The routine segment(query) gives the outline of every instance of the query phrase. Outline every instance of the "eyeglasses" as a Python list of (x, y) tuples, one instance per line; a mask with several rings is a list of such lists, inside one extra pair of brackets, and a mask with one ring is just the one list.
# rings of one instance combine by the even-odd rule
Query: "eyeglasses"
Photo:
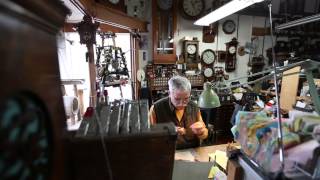
[(183, 98), (173, 97), (174, 103), (175, 101), (178, 105), (178, 103), (183, 104), (187, 104), (190, 100), (190, 95), (189, 97)]

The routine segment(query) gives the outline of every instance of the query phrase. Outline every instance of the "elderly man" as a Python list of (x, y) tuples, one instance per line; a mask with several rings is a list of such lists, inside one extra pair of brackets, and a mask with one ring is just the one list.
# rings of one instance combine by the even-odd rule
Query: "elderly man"
[(196, 104), (190, 100), (191, 84), (187, 78), (180, 76), (175, 76), (170, 79), (168, 83), (169, 87), (169, 96), (165, 98), (159, 100), (150, 108), (149, 117), (151, 124), (169, 122), (173, 122), (175, 125), (178, 133), (177, 144), (177, 149), (188, 148), (195, 147), (200, 145), (200, 140), (207, 138), (208, 134), (208, 130), (205, 125), (202, 119), (200, 111)]

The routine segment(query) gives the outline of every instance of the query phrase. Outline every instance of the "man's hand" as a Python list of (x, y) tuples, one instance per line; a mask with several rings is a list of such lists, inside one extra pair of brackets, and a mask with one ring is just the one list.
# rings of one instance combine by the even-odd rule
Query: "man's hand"
[(202, 122), (195, 122), (197, 123), (193, 123), (190, 127), (192, 131), (195, 135), (200, 136), (205, 132), (205, 128), (206, 128), (204, 123)]
[(179, 135), (185, 135), (186, 133), (186, 129), (182, 127), (176, 127), (177, 131)]

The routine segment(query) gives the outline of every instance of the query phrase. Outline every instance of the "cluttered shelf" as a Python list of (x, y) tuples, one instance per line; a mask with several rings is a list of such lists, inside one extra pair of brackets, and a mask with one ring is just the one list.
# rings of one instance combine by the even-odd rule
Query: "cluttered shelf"
[[(265, 101), (259, 98), (258, 94), (248, 92), (244, 93), (242, 100), (237, 108), (239, 111), (232, 121), (234, 125), (232, 131), (234, 138), (241, 146), (241, 150), (245, 156), (250, 161), (241, 161), (248, 164), (252, 167), (255, 167), (253, 171), (261, 171), (258, 176), (264, 175), (271, 179), (278, 175), (291, 179), (295, 179), (303, 177), (312, 179), (320, 177), (318, 172), (320, 167), (319, 160), (320, 125), (319, 106), (319, 85), (317, 88), (317, 80), (313, 79), (313, 74), (319, 73), (319, 63), (313, 61), (307, 60), (295, 64), (277, 68), (277, 78), (278, 82), (282, 78), (280, 100), (278, 103), (276, 98), (271, 98)], [(304, 84), (303, 88), (309, 87), (307, 94), (308, 98), (296, 98), (298, 84), (300, 76), (295, 75), (305, 73), (308, 84)], [(255, 82), (271, 78), (272, 76), (267, 75)], [(290, 70), (298, 66), (300, 67), (297, 71), (292, 73)], [(280, 110), (281, 119), (278, 121), (278, 105)], [(301, 99), (308, 99), (308, 101), (301, 101)], [(281, 133), (279, 133), (279, 127), (281, 127)]]

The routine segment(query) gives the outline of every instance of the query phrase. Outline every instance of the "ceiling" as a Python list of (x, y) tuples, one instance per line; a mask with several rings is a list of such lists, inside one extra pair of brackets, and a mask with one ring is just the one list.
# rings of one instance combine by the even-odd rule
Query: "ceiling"
[(67, 16), (66, 22), (71, 23), (76, 23), (81, 21), (83, 17), (83, 15), (79, 9), (73, 4), (72, 4), (70, 0), (62, 0), (62, 1), (67, 7), (68, 8), (71, 10), (71, 14)]
[[(296, 18), (303, 17), (315, 14), (320, 13), (320, 0), (272, 0), (272, 11), (273, 17), (278, 18), (276, 17), (288, 18), (288, 19), (292, 18)], [(238, 13), (238, 14), (255, 16), (263, 16), (268, 17), (269, 15), (269, 10), (268, 5), (270, 1), (266, 0), (265, 1), (253, 5), (239, 12)], [(70, 9), (72, 13), (68, 16), (67, 17), (66, 22), (71, 23), (76, 23), (81, 21), (83, 17), (83, 15), (79, 9), (72, 3), (70, 2), (74, 0), (62, 0), (63, 3)]]

